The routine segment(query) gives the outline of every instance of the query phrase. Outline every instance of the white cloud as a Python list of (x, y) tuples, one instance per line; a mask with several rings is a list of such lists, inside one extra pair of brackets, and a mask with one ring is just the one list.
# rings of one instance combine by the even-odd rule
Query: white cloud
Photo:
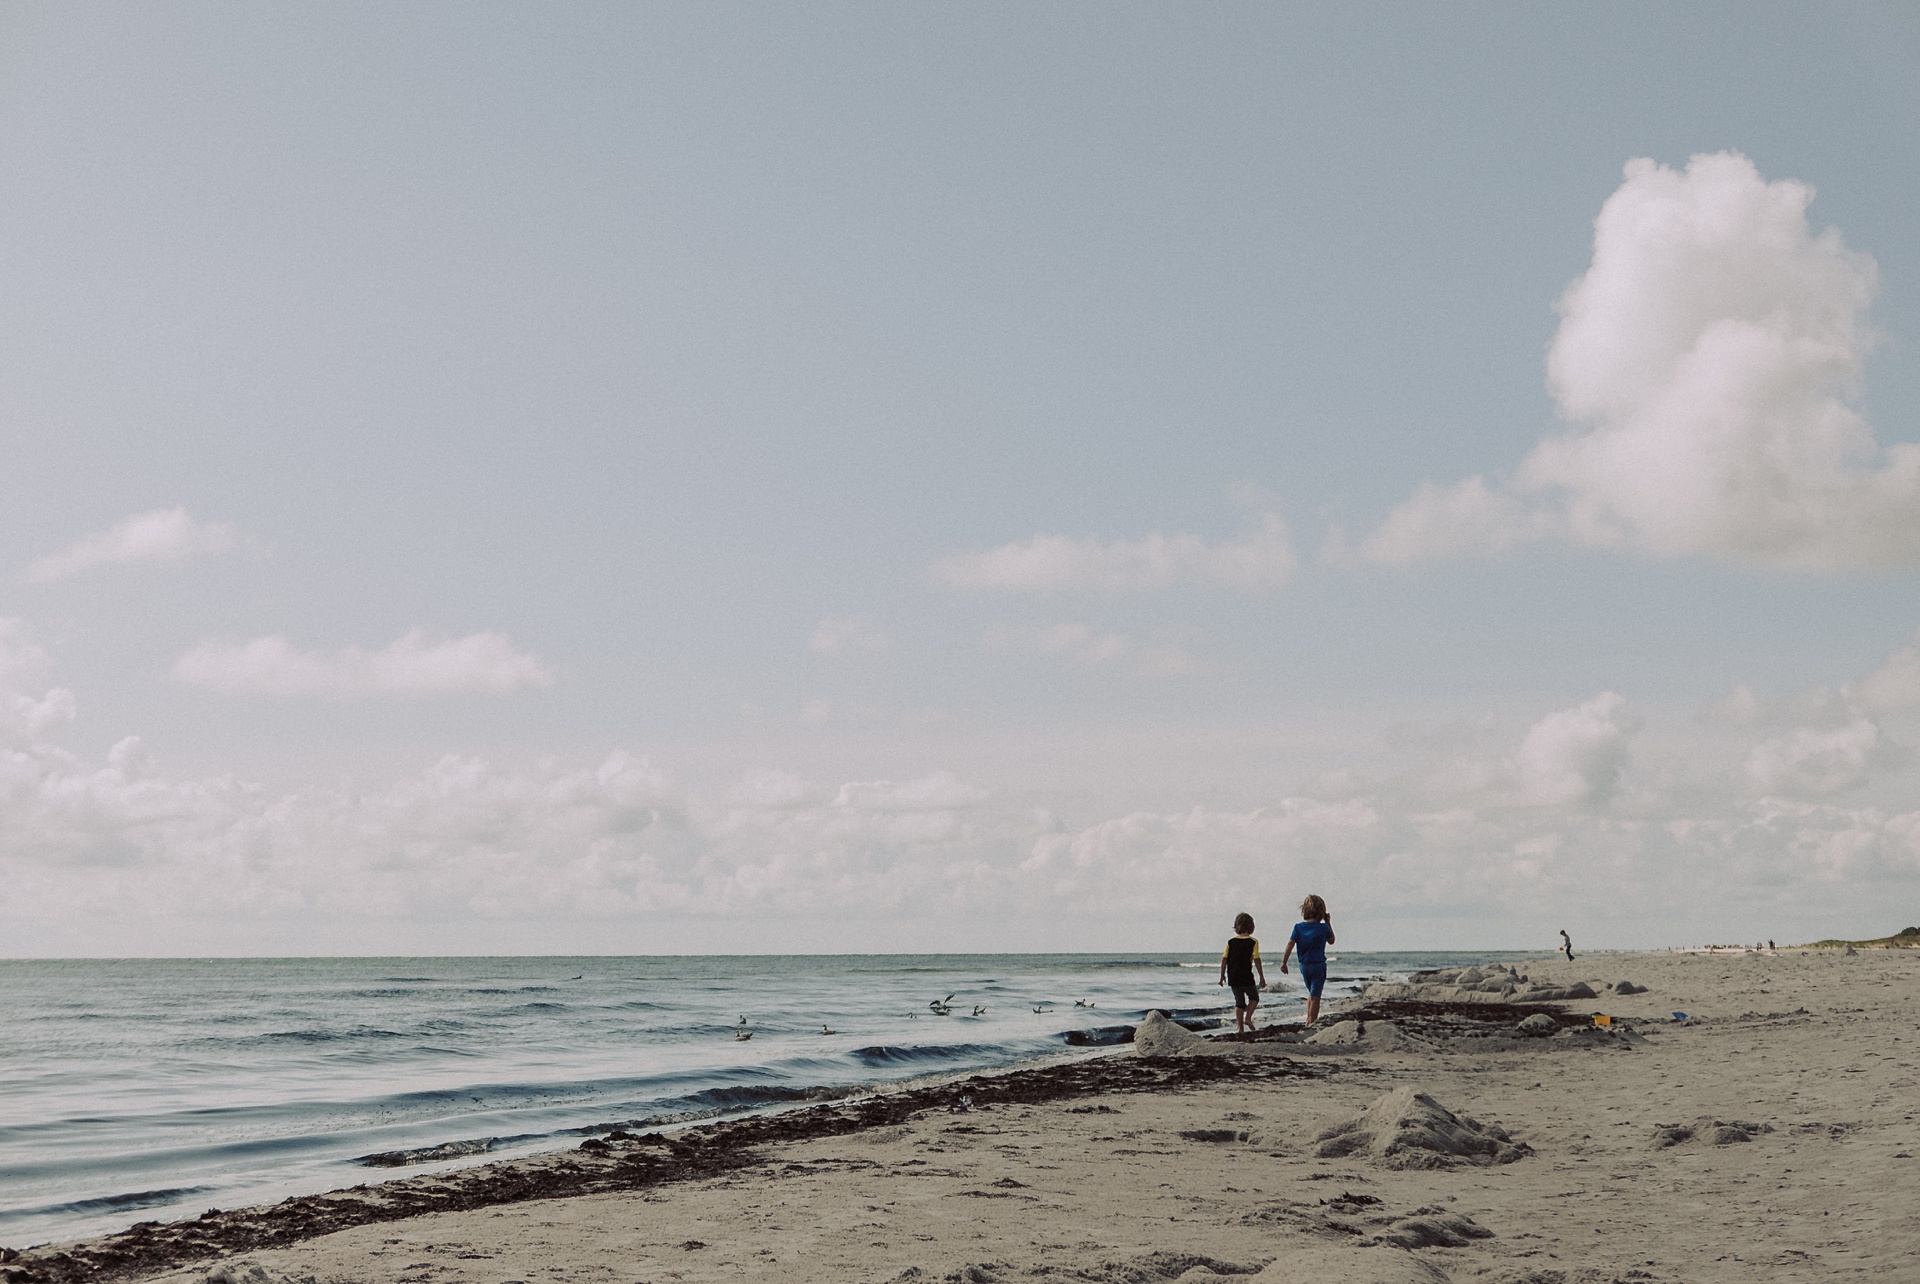
[(1728, 728), (1766, 725), (1833, 730), (1857, 727), (1868, 716), (1920, 709), (1920, 647), (1909, 645), (1895, 649), (1871, 672), (1838, 688), (1822, 685), (1805, 688), (1770, 704), (1744, 683), (1706, 706), (1700, 714), (1703, 721)]
[(986, 551), (955, 554), (936, 563), (932, 571), (938, 579), (956, 588), (1027, 594), (1114, 594), (1182, 588), (1212, 588), (1254, 595), (1277, 590), (1291, 579), (1298, 565), (1283, 520), (1267, 513), (1243, 536), (1211, 545), (1198, 535), (1152, 533), (1140, 539), (1108, 541), (1043, 534)]
[(1100, 631), (1082, 622), (1058, 621), (1026, 625), (1001, 623), (988, 629), (981, 640), (988, 650), (999, 652), (1021, 652), (1051, 657), (1094, 668), (1115, 667), (1135, 675), (1153, 677), (1185, 676), (1205, 671), (1207, 665), (1189, 649), (1196, 636), (1192, 630), (1172, 630), (1153, 643), (1143, 645), (1127, 634)]
[(73, 718), (76, 705), (71, 691), (58, 687), (40, 691), (33, 689), (48, 667), (48, 654), (24, 635), (17, 620), (0, 619), (0, 744), (36, 739)]
[[(166, 925), (180, 948), (202, 948), (219, 925), (341, 923), (677, 922), (759, 915), (762, 922), (889, 920), (1135, 924), (1202, 920), (1243, 907), (1280, 919), (1307, 889), (1330, 896), (1346, 922), (1453, 921), (1460, 940), (1508, 939), (1571, 905), (1588, 905), (1589, 921), (1681, 938), (1717, 929), (1699, 914), (1763, 914), (1777, 924), (1825, 895), (1857, 909), (1920, 886), (1920, 822), (1897, 750), (1871, 722), (1791, 728), (1763, 739), (1682, 718), (1664, 732), (1694, 738), (1661, 751), (1615, 692), (1540, 713), (1528, 723), (1473, 718), (1438, 735), (1396, 734), (1382, 755), (1335, 763), (1309, 789), (1219, 803), (1098, 808), (1029, 780), (991, 789), (946, 769), (819, 779), (772, 767), (703, 788), (683, 785), (651, 762), (620, 750), (590, 761), (507, 761), (453, 754), (414, 772), (368, 783), (271, 790), (233, 775), (176, 776), (131, 736), (94, 761), (51, 743), (73, 699), (47, 683), (48, 658), (14, 627), (0, 625), (0, 708), (55, 711), (0, 722), (0, 915), (7, 923), (105, 921)], [(1834, 805), (1845, 789), (1863, 801)]]
[(555, 675), (534, 656), (515, 649), (503, 634), (484, 632), (430, 644), (422, 631), (413, 630), (376, 652), (350, 647), (329, 654), (297, 651), (283, 636), (268, 636), (237, 644), (206, 641), (179, 658), (171, 673), (176, 681), (231, 694), (263, 694), (287, 696), (432, 695), (467, 693), (497, 694), (552, 685)]
[(1612, 795), (1625, 765), (1629, 738), (1638, 723), (1624, 712), (1624, 699), (1614, 692), (1604, 692), (1578, 706), (1548, 714), (1528, 730), (1514, 758), (1523, 791), (1530, 802), (1543, 805), (1562, 805), (1600, 801)]
[(1536, 510), (1510, 493), (1489, 487), (1483, 477), (1473, 476), (1445, 488), (1423, 481), (1412, 497), (1391, 511), (1383, 523), (1357, 547), (1361, 558), (1394, 566), (1454, 557), (1496, 555), (1554, 532), (1557, 523), (1553, 514)]
[(239, 534), (229, 525), (203, 522), (193, 518), (183, 507), (131, 515), (104, 531), (85, 536), (68, 549), (35, 562), (28, 569), (26, 578), (38, 582), (50, 581), (98, 567), (113, 564), (178, 561), (195, 555), (223, 553), (237, 548), (240, 542)]
[(1848, 689), (1850, 694), (1866, 709), (1877, 711), (1895, 711), (1920, 707), (1920, 650), (1912, 645), (1893, 651), (1879, 667)]
[(1856, 789), (1866, 784), (1876, 769), (1899, 761), (1900, 754), (1873, 721), (1861, 717), (1841, 728), (1799, 727), (1756, 744), (1748, 755), (1744, 769), (1756, 787), (1764, 792), (1797, 795), (1821, 795)]
[(728, 790), (727, 801), (731, 806), (758, 809), (791, 809), (819, 800), (820, 790), (797, 772), (779, 770), (762, 770), (748, 773)]
[(822, 619), (809, 637), (809, 649), (815, 653), (826, 655), (857, 654), (879, 655), (891, 651), (893, 643), (890, 636), (877, 627), (869, 615)]
[[(1196, 807), (1174, 814), (1140, 811), (1088, 826), (1076, 832), (1042, 834), (1035, 839), (1019, 869), (1022, 883), (1034, 894), (1083, 912), (1148, 916), (1238, 909), (1248, 902), (1282, 906), (1297, 882), (1303, 883), (1339, 864), (1373, 866), (1372, 853), (1392, 822), (1365, 799), (1334, 802), (1289, 798), (1270, 807), (1244, 812)], [(1275, 883), (1289, 886), (1276, 896)]]
[(1920, 444), (1879, 445), (1851, 401), (1871, 338), (1864, 316), (1876, 288), (1872, 258), (1847, 249), (1834, 229), (1815, 234), (1805, 218), (1813, 188), (1790, 179), (1767, 183), (1744, 155), (1723, 153), (1693, 157), (1684, 172), (1636, 159), (1596, 220), (1592, 264), (1557, 303), (1562, 320), (1547, 359), (1548, 383), (1562, 414), (1577, 430), (1542, 440), (1504, 484), (1473, 477), (1447, 488), (1426, 484), (1359, 547), (1362, 556), (1389, 563), (1493, 552), (1549, 536), (1663, 557), (1695, 555), (1766, 567), (1820, 569), (1920, 564)]
[(866, 782), (850, 782), (842, 786), (835, 799), (835, 806), (866, 811), (891, 812), (943, 811), (975, 807), (987, 801), (987, 794), (944, 770), (903, 784), (890, 781)]
[(1768, 717), (1767, 705), (1750, 686), (1742, 683), (1726, 694), (1712, 702), (1702, 710), (1702, 720), (1715, 725), (1729, 727), (1745, 727), (1757, 725)]

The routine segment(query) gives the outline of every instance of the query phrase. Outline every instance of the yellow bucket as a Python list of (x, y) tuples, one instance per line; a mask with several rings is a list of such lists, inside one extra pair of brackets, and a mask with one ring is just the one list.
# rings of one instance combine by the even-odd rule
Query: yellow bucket
[(1595, 1013), (1592, 1017), (1593, 1025), (1603, 1027), (1611, 1026), (1611, 1019), (1610, 1015), (1599, 1013)]

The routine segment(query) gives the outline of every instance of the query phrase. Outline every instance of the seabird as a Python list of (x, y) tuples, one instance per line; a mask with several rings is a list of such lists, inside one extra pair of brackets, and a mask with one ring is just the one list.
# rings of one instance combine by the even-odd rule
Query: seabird
[(823, 1025), (823, 1035), (833, 1035), (838, 1033), (824, 1024)]
[(972, 1016), (977, 1017), (983, 1016), (987, 1010), (984, 1005), (975, 1005), (972, 1012)]

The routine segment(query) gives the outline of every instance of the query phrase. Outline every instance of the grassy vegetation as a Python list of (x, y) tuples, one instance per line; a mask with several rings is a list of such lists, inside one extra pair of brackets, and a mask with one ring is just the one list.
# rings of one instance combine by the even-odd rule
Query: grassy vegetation
[(1829, 939), (1813, 942), (1799, 948), (1842, 948), (1850, 945), (1856, 948), (1920, 948), (1920, 927), (1908, 927), (1893, 935), (1877, 939), (1859, 940)]

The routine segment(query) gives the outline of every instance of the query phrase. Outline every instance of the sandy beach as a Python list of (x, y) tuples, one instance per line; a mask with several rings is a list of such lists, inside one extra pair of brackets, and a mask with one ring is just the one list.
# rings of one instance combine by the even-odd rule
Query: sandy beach
[[(1522, 1005), (1458, 993), (1332, 1004), (1312, 1044), (1287, 1031), (1244, 1045), (1148, 1026), (1136, 1047), (1107, 1058), (994, 1079), (696, 1130), (674, 1144), (620, 1136), (565, 1154), (373, 1189), (349, 1201), (398, 1200), (388, 1218), (326, 1232), (321, 1201), (218, 1214), (195, 1240), (168, 1227), (19, 1256), (5, 1267), (13, 1281), (105, 1278), (257, 1284), (507, 1284), (511, 1281), (1148, 1281), (1246, 1276), (1269, 1280), (1561, 1282), (1912, 1279), (1920, 1249), (1919, 953), (1877, 951), (1610, 955), (1519, 964), (1525, 988), (1589, 983), (1596, 999)], [(525, 1198), (528, 1171), (545, 1175), (566, 1198)], [(1556, 1014), (1526, 1034), (1518, 1017), (1543, 1010)]]

